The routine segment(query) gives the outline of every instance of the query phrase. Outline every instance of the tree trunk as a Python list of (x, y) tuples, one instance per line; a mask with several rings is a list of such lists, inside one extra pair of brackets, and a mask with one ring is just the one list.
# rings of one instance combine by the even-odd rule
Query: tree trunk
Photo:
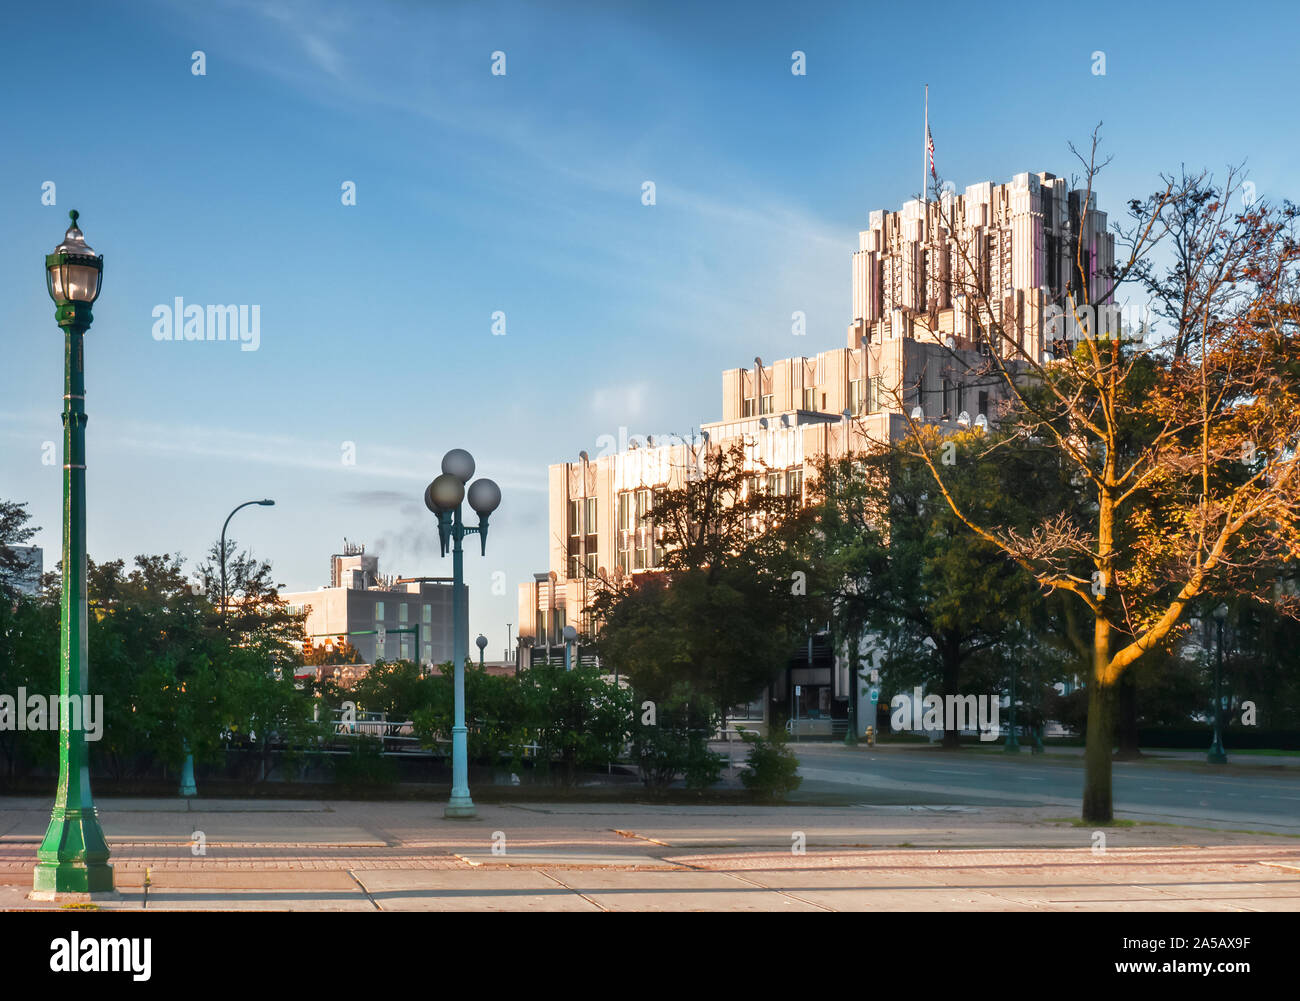
[(1110, 628), (1104, 617), (1098, 615), (1094, 632), (1093, 671), (1090, 679), (1085, 754), (1085, 779), (1081, 818), (1086, 822), (1107, 823), (1113, 819), (1112, 790), (1112, 755), (1114, 731), (1114, 686), (1105, 683), (1105, 675), (1110, 659)]
[[(956, 697), (959, 693), (960, 670), (961, 660), (959, 651), (947, 645), (944, 650), (943, 680), (944, 706), (955, 704), (946, 697), (951, 696)], [(960, 731), (955, 729), (956, 721), (948, 719), (945, 710), (944, 719), (944, 732), (942, 747), (946, 750), (957, 750), (960, 746)], [(951, 722), (953, 729), (948, 728)]]
[(1116, 687), (1117, 703), (1117, 739), (1118, 749), (1115, 755), (1116, 760), (1133, 760), (1141, 757), (1138, 735), (1137, 685), (1135, 672), (1131, 667), (1123, 672)]

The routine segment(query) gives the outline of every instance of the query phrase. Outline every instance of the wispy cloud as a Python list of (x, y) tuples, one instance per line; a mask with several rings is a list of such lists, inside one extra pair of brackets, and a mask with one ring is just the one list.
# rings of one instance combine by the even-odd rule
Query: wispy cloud
[[(263, 431), (251, 432), (217, 428), (126, 421), (110, 423), (104, 437), (115, 446), (161, 456), (192, 456), (276, 466), (282, 468), (330, 472), (349, 477), (361, 476), (425, 483), (438, 472), (441, 456), (431, 452), (363, 441), (355, 441), (355, 464), (344, 464), (345, 442), (310, 439)], [(496, 480), (504, 489), (544, 493), (546, 489), (546, 472), (537, 466), (501, 456), (480, 456), (481, 471)], [(344, 491), (355, 500), (358, 491)]]

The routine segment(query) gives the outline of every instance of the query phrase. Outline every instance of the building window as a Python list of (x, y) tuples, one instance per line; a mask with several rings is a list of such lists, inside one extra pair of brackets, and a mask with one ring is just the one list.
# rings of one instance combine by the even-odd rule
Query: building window
[(772, 394), (768, 394), (761, 397), (761, 401), (760, 412), (763, 414), (769, 414), (773, 412), (773, 402), (774, 398)]
[(980, 391), (978, 395), (978, 412), (987, 418), (988, 414), (988, 409), (989, 395), (987, 391)]
[(408, 635), (401, 635), (399, 642), (399, 659), (406, 660), (410, 660), (409, 639)]
[(432, 661), (432, 649), (430, 644), (426, 643), (423, 646), (423, 663), (429, 663)]
[(404, 602), (399, 605), (399, 623), (404, 625), (408, 623), (409, 619), (408, 612), (408, 604)]
[(850, 384), (850, 396), (849, 409), (852, 415), (860, 415), (865, 412), (864, 389), (864, 384), (865, 380), (853, 380)]
[(870, 379), (868, 383), (867, 412), (873, 414), (878, 413), (882, 410), (883, 384), (882, 377), (877, 376)]
[(385, 619), (385, 604), (382, 600), (375, 603), (375, 621), (378, 623), (382, 623)]
[(793, 497), (798, 501), (802, 502), (802, 469), (794, 469), (787, 472), (788, 492), (789, 496)]
[(587, 534), (594, 535), (597, 530), (597, 498), (587, 498), (586, 503), (586, 515), (585, 530)]
[(432, 625), (432, 608), (430, 604), (423, 604), (423, 623), (426, 625)]
[(745, 398), (743, 402), (742, 417), (751, 417), (755, 416), (755, 400), (752, 398)]
[(766, 491), (769, 496), (780, 496), (782, 493), (782, 473), (778, 472), (769, 472), (766, 478)]
[(942, 380), (942, 417), (945, 419), (950, 419), (952, 415), (951, 402), (951, 393), (952, 385), (947, 378)]
[(580, 511), (579, 502), (575, 500), (571, 500), (568, 505), (569, 533), (571, 537), (578, 537), (581, 533), (579, 518)]

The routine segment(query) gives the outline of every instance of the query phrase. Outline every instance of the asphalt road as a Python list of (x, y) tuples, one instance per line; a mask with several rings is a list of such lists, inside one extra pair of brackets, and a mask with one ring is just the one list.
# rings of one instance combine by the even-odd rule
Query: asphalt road
[[(802, 795), (862, 793), (864, 802), (1025, 806), (1062, 805), (1062, 816), (1078, 816), (1083, 784), (1083, 761), (1079, 755), (1032, 755), (1026, 750), (1016, 756), (995, 752), (884, 748), (853, 750), (838, 745), (805, 743), (792, 746), (801, 761)], [(1111, 776), (1116, 817), (1189, 825), (1300, 833), (1300, 770), (1242, 766), (1219, 767), (1180, 762), (1115, 762)]]

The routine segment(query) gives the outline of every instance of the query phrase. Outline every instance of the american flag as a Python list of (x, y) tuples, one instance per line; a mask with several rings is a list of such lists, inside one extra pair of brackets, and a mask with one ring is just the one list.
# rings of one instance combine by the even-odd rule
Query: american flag
[(935, 147), (932, 135), (927, 123), (926, 129), (927, 131), (927, 148), (929, 156), (930, 169), (933, 177), (935, 175), (935, 170), (934, 157)]

